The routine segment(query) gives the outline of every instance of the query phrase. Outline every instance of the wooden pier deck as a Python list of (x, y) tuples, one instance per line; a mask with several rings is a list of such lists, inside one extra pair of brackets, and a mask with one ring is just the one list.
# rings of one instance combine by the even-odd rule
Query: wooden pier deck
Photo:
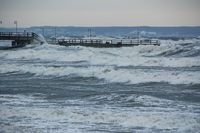
[(160, 41), (155, 39), (145, 39), (141, 40), (137, 39), (127, 40), (108, 40), (92, 39), (58, 39), (57, 42), (58, 45), (69, 46), (82, 46), (91, 47), (104, 48), (121, 47), (128, 47), (142, 45), (153, 45), (158, 46), (160, 45)]
[(31, 32), (0, 32), (0, 40), (8, 40), (12, 41), (12, 46), (10, 47), (0, 47), (0, 49), (7, 49), (11, 48), (22, 47), (33, 42), (35, 38), (36, 40), (38, 37), (39, 36), (35, 33)]

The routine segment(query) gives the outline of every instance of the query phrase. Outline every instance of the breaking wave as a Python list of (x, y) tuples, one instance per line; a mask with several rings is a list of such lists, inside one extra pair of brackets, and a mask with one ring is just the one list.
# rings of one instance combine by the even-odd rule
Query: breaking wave
[(0, 127), (0, 132), (43, 132), (48, 130), (48, 132), (141, 132), (199, 132), (200, 126), (199, 112), (200, 108), (199, 101), (200, 69), (199, 40), (195, 39), (178, 41), (163, 40), (161, 46), (144, 46), (103, 49), (76, 46), (68, 47), (46, 44), (41, 45), (37, 44), (28, 45), (22, 49), (4, 50), (0, 51), (0, 86), (1, 90), (0, 99), (1, 106), (0, 113), (1, 118)]
[(46, 44), (42, 45), (32, 48), (26, 48), (13, 51), (2, 51), (0, 54), (1, 61), (0, 70), (1, 73), (16, 72), (28, 73), (32, 73), (38, 76), (67, 76), (90, 77), (94, 77), (99, 79), (103, 79), (110, 82), (119, 82), (133, 84), (149, 82), (167, 82), (173, 84), (196, 84), (200, 83), (200, 46), (199, 40), (195, 39), (190, 40), (178, 41), (162, 41), (162, 46), (143, 46), (106, 49), (91, 48), (85, 47), (66, 47)]
[[(22, 129), (18, 129), (18, 125), (25, 126), (29, 126), (33, 127), (34, 131), (41, 132), (48, 126), (52, 127), (58, 132), (84, 132), (84, 128), (88, 129), (92, 129), (96, 126), (107, 130), (111, 130), (125, 132), (129, 128), (135, 127), (137, 129), (131, 129), (134, 130), (144, 129), (144, 132), (155, 132), (157, 128), (157, 130), (163, 132), (198, 132), (200, 127), (198, 114), (193, 114), (188, 110), (183, 113), (181, 113), (179, 108), (164, 108), (171, 102), (175, 103), (175, 102), (146, 96), (142, 96), (135, 98), (136, 102), (150, 104), (160, 102), (157, 104), (166, 104), (165, 107), (160, 107), (155, 108), (151, 107), (153, 112), (149, 111), (149, 108), (142, 107), (132, 108), (121, 108), (106, 106), (95, 108), (97, 106), (65, 106), (61, 107), (56, 104), (50, 103), (46, 100), (42, 100), (37, 98), (20, 95), (16, 96), (8, 95), (0, 96), (0, 100), (3, 101), (2, 109), (7, 111), (0, 111), (2, 118), (8, 121), (16, 120), (16, 122), (12, 123), (13, 129), (8, 125), (3, 125), (3, 129), (14, 131), (14, 128), (18, 130), (23, 132), (23, 127)], [(17, 116), (22, 116), (19, 118), (23, 118), (23, 122), (17, 120)], [(67, 101), (66, 102), (74, 103), (78, 101)], [(109, 126), (104, 126), (102, 125), (109, 123)], [(116, 129), (116, 125), (122, 129)], [(49, 106), (40, 107), (47, 104)], [(59, 128), (56, 128), (58, 124), (59, 122)], [(112, 126), (111, 123), (114, 123), (115, 126)], [(34, 105), (34, 109), (30, 107)], [(32, 123), (29, 122), (31, 118)], [(14, 105), (14, 108), (10, 108)], [(8, 107), (5, 105), (10, 105)], [(31, 106), (27, 105), (31, 104)], [(34, 124), (39, 123), (41, 124)]]
[(193, 57), (200, 56), (200, 44), (198, 43), (196, 44), (195, 42), (194, 44), (190, 43), (185, 43), (187, 44), (178, 45), (173, 48), (170, 49), (166, 51), (164, 51), (158, 55), (163, 56), (167, 57), (166, 56), (182, 57)]
[(34, 76), (50, 76), (57, 77), (61, 76), (82, 77), (95, 77), (99, 79), (103, 79), (110, 82), (119, 82), (123, 83), (134, 84), (150, 82), (167, 82), (173, 84), (196, 84), (200, 83), (200, 71), (179, 71), (155, 70), (131, 69), (120, 69), (110, 66), (109, 68), (108, 66), (104, 67), (93, 66), (87, 67), (55, 67), (51, 66), (49, 67), (45, 66), (29, 65), (13, 65), (3, 64), (5, 65), (0, 65), (0, 72), (3, 73), (9, 73), (13, 72), (22, 73), (31, 73), (36, 75)]

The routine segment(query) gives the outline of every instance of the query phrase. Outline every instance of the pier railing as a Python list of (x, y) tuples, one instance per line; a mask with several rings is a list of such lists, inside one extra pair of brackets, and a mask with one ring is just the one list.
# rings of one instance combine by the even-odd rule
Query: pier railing
[(0, 32), (0, 40), (10, 40), (12, 42), (12, 46), (10, 47), (11, 46), (0, 48), (1, 49), (7, 49), (19, 47), (22, 47), (28, 44), (30, 44), (35, 40), (36, 40), (41, 42), (38, 35), (36, 33), (30, 32)]
[(156, 39), (140, 39), (142, 40), (136, 39), (128, 39), (118, 40), (120, 39), (113, 40), (109, 40), (93, 39), (58, 39), (57, 42), (59, 44), (67, 44), (65, 45), (69, 44), (73, 45), (74, 44), (106, 44), (115, 45), (113, 44), (119, 45), (119, 44), (123, 46), (124, 45), (160, 45), (160, 41)]
[(38, 37), (38, 35), (32, 32), (0, 32), (0, 40), (26, 40), (29, 39), (27, 40), (33, 39)]

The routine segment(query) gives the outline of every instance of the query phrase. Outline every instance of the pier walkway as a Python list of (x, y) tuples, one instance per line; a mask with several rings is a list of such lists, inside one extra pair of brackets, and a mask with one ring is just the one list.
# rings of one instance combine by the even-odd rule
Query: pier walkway
[(12, 42), (12, 46), (10, 47), (4, 47), (5, 49), (8, 48), (22, 47), (33, 42), (34, 40), (38, 40), (39, 36), (35, 33), (31, 32), (0, 32), (0, 40), (11, 40)]
[(135, 39), (128, 39), (118, 40), (120, 39), (112, 40), (108, 40), (92, 39), (58, 39), (57, 42), (58, 45), (69, 46), (78, 46), (95, 47), (102, 48), (119, 47), (128, 47), (142, 45), (154, 45), (158, 46), (160, 45), (160, 41), (156, 39), (141, 39), (143, 40)]

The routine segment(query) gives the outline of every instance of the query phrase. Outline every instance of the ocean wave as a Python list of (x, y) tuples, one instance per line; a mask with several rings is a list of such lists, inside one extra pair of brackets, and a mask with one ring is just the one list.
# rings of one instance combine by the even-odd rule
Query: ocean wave
[[(110, 82), (119, 82), (131, 84), (134, 84), (150, 82), (167, 82), (173, 84), (200, 84), (200, 73), (198, 69), (200, 67), (200, 63), (199, 56), (196, 56), (199, 50), (200, 50), (198, 40), (194, 40), (174, 41), (167, 40), (163, 41), (161, 46), (145, 46), (129, 47), (106, 49), (83, 47), (75, 46), (77, 47), (66, 47), (46, 44), (37, 46), (32, 48), (27, 47), (23, 49), (8, 51), (1, 51), (0, 56), (0, 73), (16, 72), (23, 73), (31, 73), (37, 76), (70, 76), (91, 77), (95, 77)], [(183, 68), (194, 68), (193, 71), (189, 71)], [(163, 69), (150, 69), (153, 67), (158, 67)], [(197, 52), (189, 49), (192, 48), (197, 50)], [(173, 55), (180, 55), (178, 56), (171, 56)], [(133, 67), (140, 67), (136, 69)], [(164, 68), (171, 68), (169, 70)], [(193, 55), (189, 57), (189, 55)], [(144, 67), (148, 67), (144, 69)]]
[[(175, 110), (171, 112), (166, 107), (160, 108), (147, 108), (143, 107), (129, 108), (122, 108), (106, 106), (85, 106), (84, 108), (81, 106), (63, 106), (61, 107), (56, 104), (49, 103), (49, 101), (42, 99), (36, 99), (35, 97), (19, 95), (18, 96), (6, 95), (0, 95), (0, 102), (5, 101), (6, 104), (2, 104), (0, 112), (1, 116), (1, 120), (6, 120), (6, 122), (11, 122), (11, 125), (2, 124), (0, 131), (8, 129), (10, 131), (14, 130), (9, 126), (11, 126), (15, 129), (21, 127), (27, 127), (27, 126), (33, 130), (44, 130), (47, 126), (54, 127), (49, 129), (50, 131), (83, 132), (89, 132), (88, 129), (91, 130), (95, 127), (103, 126), (103, 124), (110, 125), (105, 127), (104, 128), (105, 130), (110, 131), (120, 131), (124, 132), (131, 129), (134, 131), (140, 131), (151, 132), (155, 131), (172, 132), (198, 132), (200, 127), (198, 114), (193, 113), (189, 112), (180, 112), (179, 110)], [(121, 127), (121, 129), (117, 129), (110, 123)], [(44, 107), (43, 108), (44, 104), (49, 106)], [(34, 102), (34, 98), (37, 101)], [(67, 122), (68, 126), (65, 126)], [(14, 102), (17, 101), (17, 104)], [(146, 99), (150, 99), (149, 97)], [(85, 102), (82, 104), (86, 104)], [(55, 128), (59, 126), (59, 128)]]
[(164, 57), (168, 56), (181, 57), (197, 57), (195, 56), (199, 57), (200, 55), (200, 44), (195, 44), (193, 43), (185, 44), (186, 43), (175, 46), (172, 48), (162, 52), (163, 53), (158, 54), (158, 56), (166, 56)]
[[(187, 50), (189, 49), (182, 50), (182, 46), (175, 45), (173, 41), (172, 45), (170, 42), (166, 42), (165, 41), (166, 45), (160, 46), (143, 46), (124, 48), (102, 49), (95, 48), (79, 47), (65, 47), (45, 44), (34, 48), (17, 50), (18, 51), (2, 51), (0, 54), (0, 58), (7, 60), (14, 60), (18, 61), (25, 60), (30, 60), (28, 61), (35, 60), (47, 61), (56, 62), (78, 62), (85, 61), (89, 65), (100, 65), (131, 66), (149, 66), (172, 67), (189, 67), (200, 66), (200, 62), (199, 57), (200, 50), (199, 46), (195, 45), (192, 47), (197, 50)], [(177, 55), (182, 55), (185, 57), (177, 57)]]
[(117, 82), (130, 84), (134, 84), (152, 82), (167, 82), (173, 84), (199, 84), (200, 82), (200, 71), (179, 71), (155, 70), (131, 69), (116, 69), (115, 67), (109, 66), (101, 66), (79, 67), (49, 67), (45, 66), (29, 65), (23, 65), (7, 64), (4, 64), (0, 65), (0, 73), (18, 72), (21, 73), (31, 73), (36, 75), (34, 76), (50, 76), (57, 77), (61, 76), (84, 77), (96, 77), (96, 78), (105, 80), (109, 82)]

